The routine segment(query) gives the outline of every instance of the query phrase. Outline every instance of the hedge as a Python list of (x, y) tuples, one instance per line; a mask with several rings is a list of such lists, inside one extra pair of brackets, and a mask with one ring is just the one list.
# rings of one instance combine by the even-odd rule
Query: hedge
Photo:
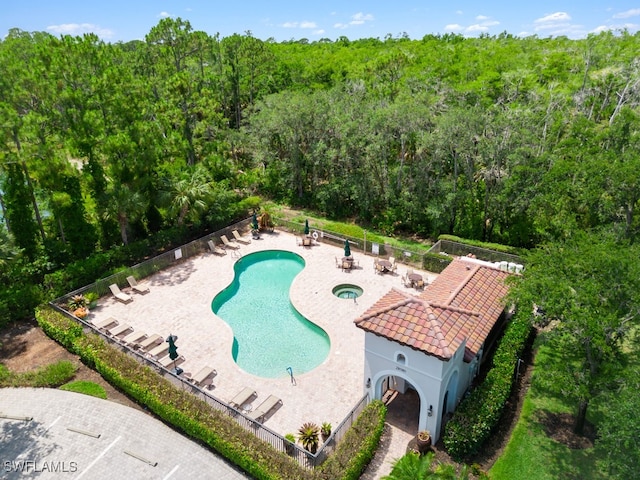
[(446, 449), (455, 460), (460, 461), (478, 452), (499, 421), (516, 379), (514, 374), (517, 362), (531, 337), (533, 330), (529, 319), (526, 314), (516, 314), (509, 323), (493, 357), (493, 365), (482, 384), (473, 390), (460, 404), (457, 408), (452, 419), (446, 425), (443, 440)]
[(379, 400), (369, 404), (347, 432), (334, 453), (322, 466), (314, 470), (305, 469), (283, 452), (277, 450), (238, 424), (235, 420), (160, 376), (152, 368), (141, 364), (133, 357), (110, 345), (97, 335), (84, 333), (80, 325), (49, 306), (42, 306), (36, 310), (36, 319), (45, 333), (79, 356), (84, 363), (94, 368), (105, 380), (169, 424), (193, 438), (203, 443), (257, 479), (343, 479), (347, 480), (356, 479), (373, 456), (378, 445), (384, 424), (386, 409)]

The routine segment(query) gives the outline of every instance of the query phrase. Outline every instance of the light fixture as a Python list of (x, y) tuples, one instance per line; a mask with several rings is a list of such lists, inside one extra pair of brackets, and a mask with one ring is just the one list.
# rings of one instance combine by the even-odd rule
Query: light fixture
[(433, 406), (431, 405), (429, 405), (428, 412), (427, 412), (429, 417), (431, 417), (433, 414)]
[(371, 386), (371, 380), (369, 377), (366, 382), (366, 388), (370, 388)]

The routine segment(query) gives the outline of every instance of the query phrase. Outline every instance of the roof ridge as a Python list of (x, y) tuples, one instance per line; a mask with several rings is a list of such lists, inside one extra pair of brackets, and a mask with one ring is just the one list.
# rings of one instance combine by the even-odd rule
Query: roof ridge
[(400, 290), (393, 286), (392, 289), (389, 293), (393, 291), (401, 294), (404, 298), (394, 303), (386, 305), (383, 307), (373, 310), (366, 314), (364, 314), (357, 319), (355, 323), (359, 323), (365, 320), (367, 320), (380, 314), (400, 307), (416, 301), (420, 302), (420, 300), (407, 293)]
[(450, 295), (447, 299), (446, 302), (447, 305), (451, 303), (460, 292), (469, 282), (478, 271), (481, 266), (476, 264), (472, 266), (468, 265), (471, 262), (464, 262), (459, 256), (458, 260), (466, 264), (466, 268), (471, 271), (465, 278)]
[(472, 310), (466, 309), (448, 304), (444, 305), (439, 304), (435, 303), (429, 303), (429, 305), (433, 308), (437, 308), (447, 310), (451, 310), (459, 313), (472, 315), (476, 316), (480, 316), (479, 312)]

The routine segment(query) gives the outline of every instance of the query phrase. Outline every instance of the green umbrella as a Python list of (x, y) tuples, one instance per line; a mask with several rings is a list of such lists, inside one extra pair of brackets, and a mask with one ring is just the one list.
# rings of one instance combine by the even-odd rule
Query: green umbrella
[(174, 361), (174, 369), (177, 373), (177, 369), (175, 364), (175, 360), (178, 358), (177, 347), (175, 344), (176, 339), (177, 341), (177, 336), (170, 334), (167, 338), (166, 340), (169, 344), (168, 354), (170, 358), (170, 359)]
[(350, 247), (349, 242), (350, 241), (346, 240), (345, 239), (344, 252), (345, 257), (350, 257), (351, 255)]
[(309, 235), (310, 229), (309, 231), (309, 226), (308, 219), (306, 219), (305, 222), (304, 233), (305, 235)]
[(257, 217), (256, 213), (254, 211), (252, 219), (252, 229), (254, 230), (258, 230), (259, 228)]

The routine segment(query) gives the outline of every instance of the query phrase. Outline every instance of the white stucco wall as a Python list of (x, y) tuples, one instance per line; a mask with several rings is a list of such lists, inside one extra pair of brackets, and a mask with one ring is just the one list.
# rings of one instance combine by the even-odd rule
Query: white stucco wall
[[(447, 389), (451, 390), (447, 397), (448, 411), (453, 411), (466, 389), (470, 380), (469, 365), (463, 362), (465, 344), (461, 346), (452, 359), (445, 361), (375, 335), (366, 331), (365, 338), (365, 357), (364, 378), (365, 390), (373, 399), (380, 399), (384, 393), (382, 389), (383, 380), (387, 377), (392, 376), (406, 381), (399, 380), (394, 387), (402, 393), (406, 391), (405, 386), (406, 382), (417, 391), (420, 399), (419, 430), (430, 430), (434, 443), (439, 439), (443, 413), (447, 412), (447, 407), (443, 405)], [(398, 361), (400, 353), (405, 359), (404, 363)], [(432, 409), (432, 415), (428, 415), (430, 405)]]

